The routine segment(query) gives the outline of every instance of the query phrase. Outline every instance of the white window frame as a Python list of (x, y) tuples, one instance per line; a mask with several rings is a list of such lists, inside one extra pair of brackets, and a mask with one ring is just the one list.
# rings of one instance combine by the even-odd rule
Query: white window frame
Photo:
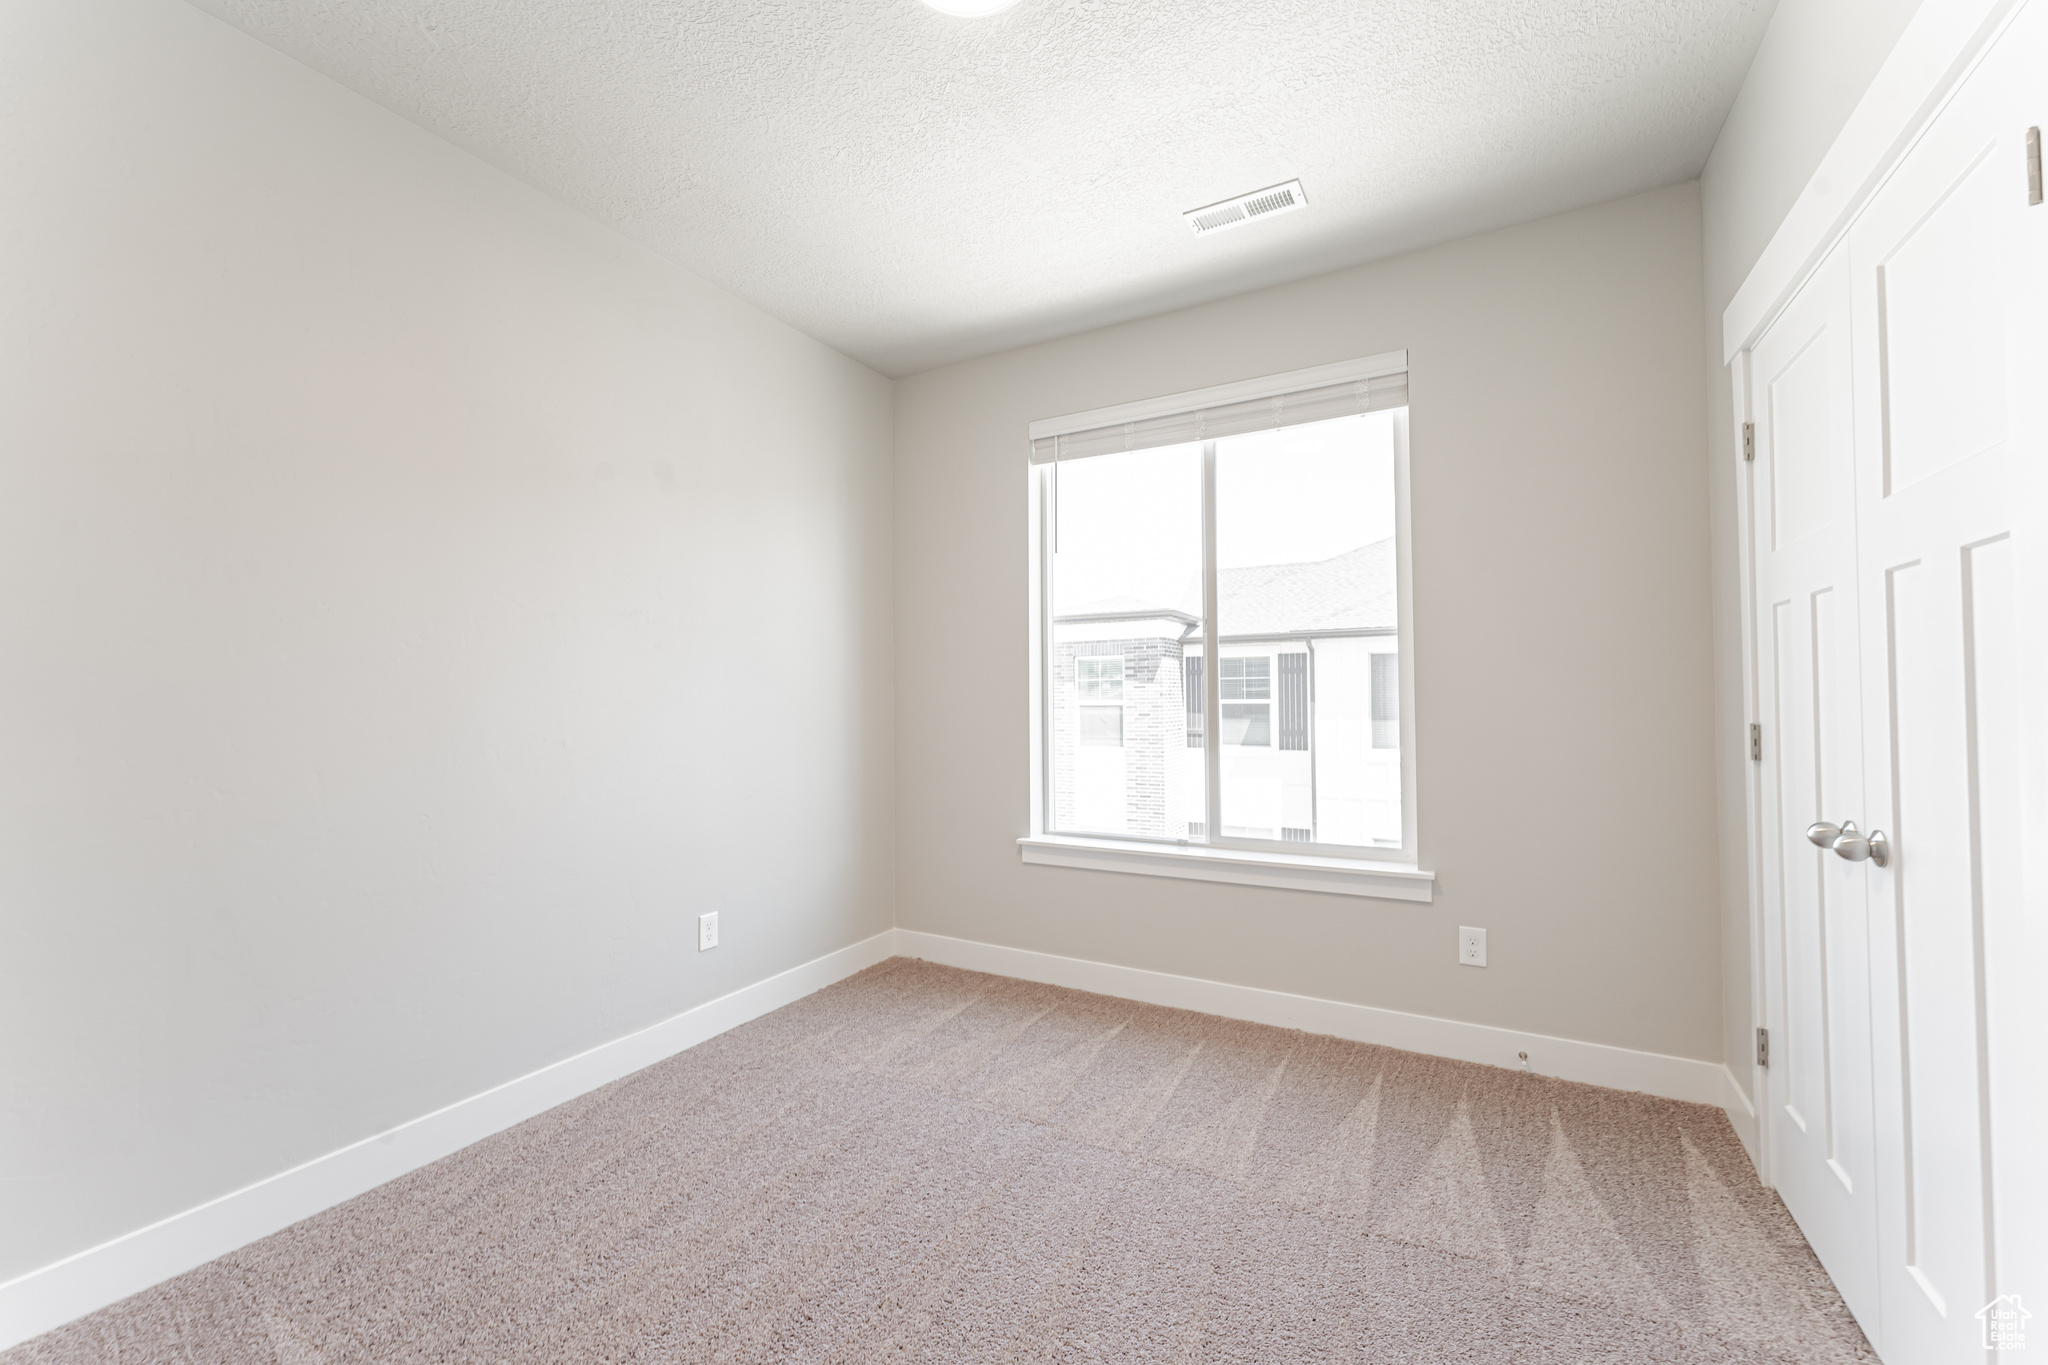
[[(1434, 874), (1421, 868), (1417, 803), (1408, 408), (1394, 408), (1397, 590), (1403, 838), (1399, 849), (1236, 838), (1221, 834), (1220, 647), (1216, 633), (1215, 565), (1205, 562), (1203, 652), (1207, 842), (1049, 832), (1051, 697), (1047, 643), (1051, 639), (1050, 530), (1051, 463), (1027, 465), (1030, 741), (1030, 833), (1018, 841), (1024, 862), (1423, 902), (1433, 900)], [(1039, 438), (1407, 372), (1407, 353), (1400, 351), (1034, 422), (1029, 435)], [(1203, 542), (1207, 562), (1215, 544), (1215, 441), (1204, 443)]]

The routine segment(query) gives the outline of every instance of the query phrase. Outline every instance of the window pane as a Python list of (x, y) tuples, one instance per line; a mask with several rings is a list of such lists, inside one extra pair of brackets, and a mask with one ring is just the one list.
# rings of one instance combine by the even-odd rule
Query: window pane
[(1253, 657), (1226, 657), (1221, 660), (1221, 699), (1226, 700), (1266, 699), (1271, 696), (1271, 660), (1263, 656)]
[(1119, 706), (1082, 705), (1079, 709), (1078, 739), (1081, 745), (1112, 746), (1122, 747), (1123, 742), (1123, 708)]
[(1390, 749), (1399, 747), (1399, 683), (1398, 654), (1389, 652), (1372, 654), (1372, 744), (1375, 749)]
[(1265, 705), (1224, 702), (1221, 707), (1221, 727), (1223, 744), (1230, 745), (1270, 746), (1269, 706)]
[(1122, 700), (1123, 659), (1120, 655), (1095, 657), (1086, 656), (1076, 659), (1079, 696), (1084, 701), (1118, 701)]
[(1222, 824), (1225, 831), (1272, 829), (1289, 841), (1398, 848), (1402, 838), (1393, 412), (1388, 411), (1224, 439), (1217, 444), (1217, 534)]
[(1049, 829), (1068, 832), (1201, 839), (1206, 801), (1200, 722), (1202, 454), (1198, 444), (1065, 461), (1042, 474), (1052, 495), (1049, 738)]

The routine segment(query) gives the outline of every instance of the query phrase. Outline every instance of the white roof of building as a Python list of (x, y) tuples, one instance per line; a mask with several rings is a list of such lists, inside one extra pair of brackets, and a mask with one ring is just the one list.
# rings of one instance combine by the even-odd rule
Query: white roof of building
[(1224, 636), (1272, 635), (1349, 630), (1394, 630), (1398, 622), (1394, 538), (1389, 538), (1326, 560), (1219, 570), (1218, 581), (1220, 632)]
[[(1222, 569), (1218, 575), (1219, 613), (1224, 637), (1279, 636), (1313, 633), (1394, 631), (1398, 623), (1395, 540), (1388, 538), (1326, 560)], [(1179, 605), (1162, 604), (1125, 596), (1097, 599), (1060, 614), (1061, 621), (1082, 617), (1138, 619), (1173, 614), (1200, 617), (1197, 583), (1184, 594), (1190, 601)]]

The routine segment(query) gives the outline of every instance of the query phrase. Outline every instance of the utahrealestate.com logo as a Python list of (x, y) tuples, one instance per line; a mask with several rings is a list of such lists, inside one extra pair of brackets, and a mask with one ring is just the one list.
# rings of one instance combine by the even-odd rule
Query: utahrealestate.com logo
[(2024, 1308), (2018, 1295), (2002, 1295), (1974, 1314), (1983, 1324), (1983, 1345), (1986, 1349), (2001, 1350), (2024, 1350), (2024, 1324), (2033, 1315)]

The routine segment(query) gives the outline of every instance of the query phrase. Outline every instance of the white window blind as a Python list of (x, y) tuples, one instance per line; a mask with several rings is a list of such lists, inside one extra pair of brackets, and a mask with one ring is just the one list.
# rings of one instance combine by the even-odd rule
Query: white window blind
[[(1296, 372), (1309, 386), (1246, 398), (1232, 392), (1249, 386), (1233, 385), (1221, 390), (1184, 395), (1192, 404), (1176, 411), (1156, 411), (1167, 399), (1129, 406), (1137, 411), (1123, 420), (1114, 420), (1115, 409), (1056, 423), (1061, 426), (1097, 415), (1111, 419), (1096, 425), (1048, 433), (1033, 432), (1030, 460), (1037, 464), (1208, 440), (1405, 406), (1408, 401), (1406, 368), (1332, 383), (1319, 371)], [(1292, 376), (1276, 376), (1259, 384), (1284, 385)]]

